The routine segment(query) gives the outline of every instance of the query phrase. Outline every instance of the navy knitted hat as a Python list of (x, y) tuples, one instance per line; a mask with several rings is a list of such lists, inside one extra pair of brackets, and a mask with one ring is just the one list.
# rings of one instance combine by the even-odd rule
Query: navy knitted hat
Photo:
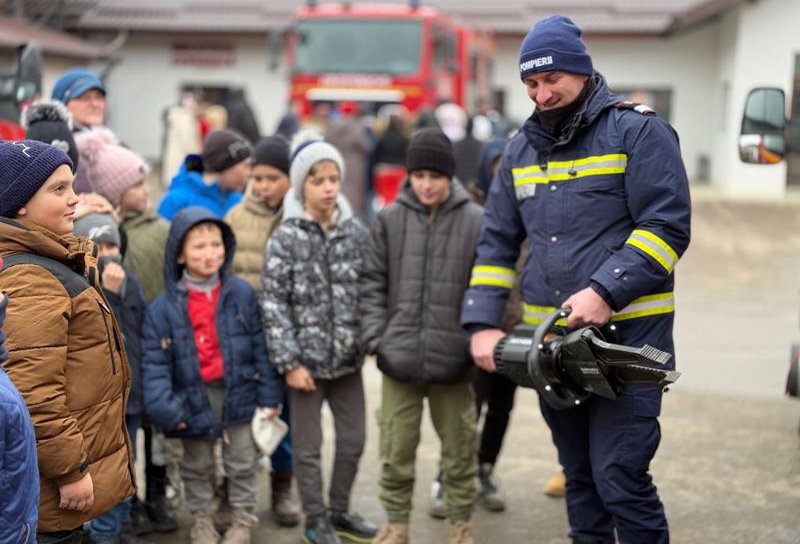
[(253, 166), (260, 165), (264, 165), (273, 167), (289, 175), (289, 162), (290, 148), (289, 143), (286, 139), (279, 135), (262, 138), (257, 144), (253, 152), (252, 159)]
[(48, 144), (33, 140), (21, 140), (17, 141), (0, 141), (0, 217), (13, 218), (21, 208), (25, 206), (58, 167), (65, 164), (72, 169), (73, 165), (69, 157), (63, 150)]
[(593, 72), (592, 60), (587, 51), (585, 43), (581, 39), (581, 29), (570, 19), (562, 15), (554, 15), (536, 23), (523, 40), (520, 50), (520, 75), (523, 80), (530, 74), (542, 72), (559, 71), (575, 74), (592, 76)]

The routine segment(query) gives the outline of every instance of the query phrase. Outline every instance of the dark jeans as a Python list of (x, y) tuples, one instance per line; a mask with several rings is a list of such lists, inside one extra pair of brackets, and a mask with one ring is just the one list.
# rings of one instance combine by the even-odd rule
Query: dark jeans
[(70, 531), (48, 532), (37, 532), (37, 540), (39, 544), (81, 544), (84, 532), (82, 527), (80, 527)]
[(476, 398), (476, 412), (479, 419), (485, 403), (487, 407), (483, 426), (480, 432), (480, 441), (478, 455), (478, 463), (486, 463), (495, 464), (499, 455), (514, 404), (516, 384), (505, 376), (495, 373), (490, 373), (478, 368), (473, 384)]

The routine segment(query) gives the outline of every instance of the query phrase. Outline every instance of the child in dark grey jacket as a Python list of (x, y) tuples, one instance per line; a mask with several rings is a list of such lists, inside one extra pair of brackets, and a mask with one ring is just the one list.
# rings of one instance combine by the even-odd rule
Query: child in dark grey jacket
[[(370, 540), (378, 529), (349, 510), (349, 499), (365, 440), (365, 405), (361, 369), (363, 358), (359, 343), (360, 327), (358, 300), (364, 247), (367, 241), (367, 230), (354, 219), (349, 204), (339, 191), (343, 172), (343, 158), (333, 146), (320, 140), (309, 140), (297, 146), (293, 153), (290, 171), (292, 187), (285, 197), (283, 222), (268, 242), (262, 279), (261, 304), (271, 359), (289, 386), (295, 471), (306, 520), (305, 539), (313, 544), (339, 544), (337, 533), (360, 542)], [(329, 512), (323, 496), (320, 457), (322, 441), (321, 409), (326, 400), (333, 414), (336, 431), (336, 454), (329, 494)]]
[(452, 144), (439, 128), (419, 131), (410, 142), (407, 155), (409, 176), (396, 202), (382, 210), (373, 226), (366, 260), (361, 309), (363, 324), (362, 340), (370, 352), (376, 354), (380, 370), (384, 373), (382, 401), (379, 418), (381, 433), (381, 499), (389, 520), (374, 542), (382, 544), (408, 542), (408, 524), (412, 506), (415, 451), (420, 439), (420, 423), (424, 398), (428, 400), (432, 420), (442, 443), (442, 467), (450, 528), (449, 543), (472, 544), (471, 510), (475, 501), (476, 433), (474, 398), (470, 382), (474, 366), (470, 357), (468, 337), (459, 322), (461, 302), (467, 288), (483, 216), (483, 209), (471, 201), (465, 188), (453, 177), (455, 166)]

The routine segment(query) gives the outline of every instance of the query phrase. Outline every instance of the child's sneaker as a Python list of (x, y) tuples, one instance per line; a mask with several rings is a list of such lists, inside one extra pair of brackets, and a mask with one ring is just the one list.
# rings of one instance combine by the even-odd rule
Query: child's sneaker
[(435, 519), (447, 519), (448, 511), (444, 496), (444, 488), (440, 479), (438, 478), (433, 481), (431, 486), (430, 503), (428, 510), (428, 514)]
[(505, 510), (506, 504), (503, 494), (493, 474), (493, 465), (489, 463), (482, 463), (479, 468), (478, 479), (478, 502), (487, 510), (493, 512), (500, 512)]
[(330, 520), (338, 535), (354, 542), (361, 543), (370, 543), (376, 535), (378, 531), (378, 527), (374, 524), (366, 520), (361, 516), (354, 512), (346, 512), (330, 511)]
[(307, 544), (341, 544), (341, 541), (337, 535), (331, 521), (325, 513), (324, 515), (311, 516), (307, 518), (303, 537), (303, 541)]

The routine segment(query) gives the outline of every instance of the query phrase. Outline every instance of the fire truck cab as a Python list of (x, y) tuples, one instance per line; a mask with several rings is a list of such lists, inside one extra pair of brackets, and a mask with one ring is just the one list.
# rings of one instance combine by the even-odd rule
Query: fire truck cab
[(454, 102), (468, 109), (479, 98), (488, 97), (491, 57), (493, 42), (489, 34), (476, 32), (459, 25), (450, 17), (432, 8), (415, 5), (339, 4), (316, 5), (312, 3), (296, 12), (290, 44), (291, 84), (291, 99), (302, 104), (304, 114), (308, 114), (315, 102), (358, 102), (362, 111), (374, 111), (383, 104), (400, 104), (413, 113), (447, 102)]

